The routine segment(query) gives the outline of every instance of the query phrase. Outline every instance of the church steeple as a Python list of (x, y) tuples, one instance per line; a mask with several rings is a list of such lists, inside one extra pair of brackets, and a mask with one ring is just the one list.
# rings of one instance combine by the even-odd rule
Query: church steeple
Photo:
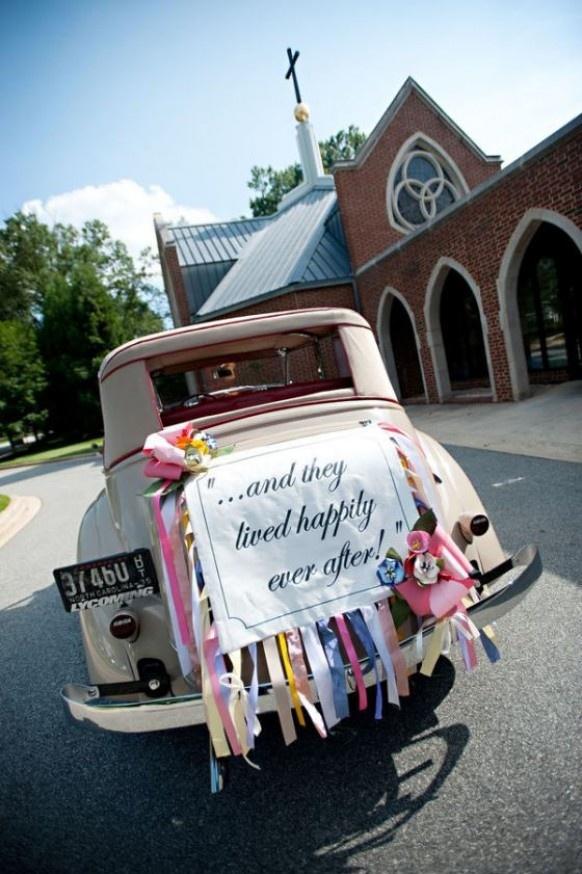
[(287, 53), (289, 61), (289, 68), (286, 74), (285, 79), (292, 77), (297, 103), (294, 109), (294, 116), (297, 122), (296, 135), (305, 184), (310, 185), (325, 175), (318, 143), (312, 126), (309, 120), (310, 116), (309, 106), (302, 101), (295, 69), (295, 65), (300, 53), (297, 51), (293, 52), (289, 47)]

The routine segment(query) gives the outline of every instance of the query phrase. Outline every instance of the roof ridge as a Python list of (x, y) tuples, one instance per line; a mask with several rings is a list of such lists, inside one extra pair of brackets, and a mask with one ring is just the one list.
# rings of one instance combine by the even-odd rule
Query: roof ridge
[(360, 166), (365, 161), (384, 132), (411, 93), (415, 92), (436, 115), (440, 117), (447, 126), (451, 128), (480, 159), (489, 163), (500, 162), (500, 155), (487, 155), (472, 139), (441, 107), (419, 84), (413, 77), (409, 75), (353, 159), (335, 162), (331, 170), (349, 169)]
[(178, 222), (171, 224), (162, 225), (164, 230), (169, 230), (191, 228), (225, 227), (237, 224), (268, 221), (274, 219), (274, 213), (273, 215), (244, 218), (214, 222), (194, 223), (182, 223)]

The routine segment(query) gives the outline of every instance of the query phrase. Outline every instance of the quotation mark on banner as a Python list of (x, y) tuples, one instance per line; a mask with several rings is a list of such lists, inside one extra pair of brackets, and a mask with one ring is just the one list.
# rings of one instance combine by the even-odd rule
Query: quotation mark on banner
[(403, 524), (402, 520), (400, 520), (396, 522), (396, 532), (399, 533), (403, 530), (402, 529)]
[(212, 477), (209, 477), (207, 481), (207, 488), (209, 489), (213, 488), (215, 481), (216, 480)]

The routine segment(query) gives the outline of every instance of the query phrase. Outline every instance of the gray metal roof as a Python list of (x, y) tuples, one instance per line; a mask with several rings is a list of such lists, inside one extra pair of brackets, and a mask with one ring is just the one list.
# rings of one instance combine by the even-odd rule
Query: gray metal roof
[(199, 225), (173, 225), (165, 226), (163, 232), (165, 244), (175, 244), (180, 267), (207, 264), (214, 264), (218, 262), (233, 262), (238, 258), (241, 251), (251, 237), (271, 219), (255, 218), (222, 223)]
[(351, 270), (337, 211), (336, 190), (316, 186), (285, 209), (277, 213), (256, 232), (241, 251), (238, 259), (197, 313), (200, 317), (239, 307), (255, 299), (294, 284), (350, 278)]
[(338, 209), (334, 209), (327, 222), (323, 235), (310, 260), (301, 279), (302, 282), (328, 281), (332, 279), (349, 277), (352, 272)]

